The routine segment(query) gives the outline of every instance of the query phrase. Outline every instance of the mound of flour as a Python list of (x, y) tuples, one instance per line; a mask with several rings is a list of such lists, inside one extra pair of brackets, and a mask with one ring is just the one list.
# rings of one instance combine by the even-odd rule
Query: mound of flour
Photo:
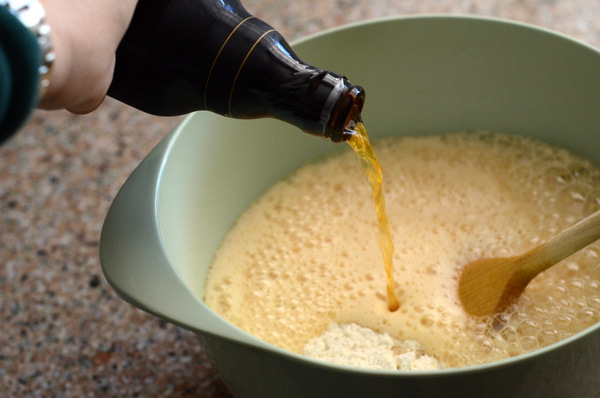
[(415, 340), (406, 340), (402, 341), (395, 339), (386, 333), (379, 333), (369, 328), (365, 328), (353, 323), (345, 324), (331, 323), (323, 333), (311, 339), (304, 345), (302, 353), (309, 357), (337, 364), (371, 369), (386, 370), (427, 370), (443, 368), (443, 364), (433, 357), (425, 354), (423, 346)]

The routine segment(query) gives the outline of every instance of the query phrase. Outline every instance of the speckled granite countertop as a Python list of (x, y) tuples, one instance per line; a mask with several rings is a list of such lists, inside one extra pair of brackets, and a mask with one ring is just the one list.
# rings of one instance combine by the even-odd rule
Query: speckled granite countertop
[[(184, 397), (230, 397), (192, 333), (163, 322), (132, 307), (117, 297), (103, 277), (98, 259), (98, 241), (103, 220), (111, 202), (123, 182), (141, 160), (181, 119), (150, 116), (108, 99), (99, 110), (88, 116), (75, 116), (65, 112), (36, 112), (23, 130), (0, 149), (0, 396), (15, 397), (41, 396), (46, 397)], [(248, 10), (272, 24), (291, 40), (325, 29), (360, 20), (403, 14), (446, 13), (474, 14), (514, 19), (553, 29), (600, 48), (600, 3), (596, 0), (464, 0), (245, 0)]]

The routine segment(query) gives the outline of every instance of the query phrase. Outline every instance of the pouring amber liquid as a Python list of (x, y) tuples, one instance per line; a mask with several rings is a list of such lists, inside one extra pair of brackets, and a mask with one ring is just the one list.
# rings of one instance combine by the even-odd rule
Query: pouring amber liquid
[(394, 247), (392, 239), (390, 227), (386, 211), (385, 199), (382, 187), (383, 178), (379, 162), (371, 144), (365, 127), (363, 123), (359, 122), (351, 133), (350, 137), (347, 141), (359, 158), (363, 170), (372, 190), (376, 213), (378, 222), (379, 238), (379, 245), (382, 253), (387, 282), (387, 299), (389, 311), (395, 311), (401, 306), (396, 293), (393, 275), (393, 259)]

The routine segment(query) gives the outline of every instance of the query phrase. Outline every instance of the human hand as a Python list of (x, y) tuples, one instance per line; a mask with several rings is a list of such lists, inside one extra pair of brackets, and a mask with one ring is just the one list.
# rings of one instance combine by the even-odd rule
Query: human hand
[(137, 0), (41, 0), (46, 12), (46, 20), (51, 29), (51, 34), (56, 58), (54, 62), (49, 86), (37, 106), (44, 109), (66, 109), (74, 113), (80, 114), (92, 112), (102, 103), (112, 79), (116, 57), (115, 52), (130, 23)]

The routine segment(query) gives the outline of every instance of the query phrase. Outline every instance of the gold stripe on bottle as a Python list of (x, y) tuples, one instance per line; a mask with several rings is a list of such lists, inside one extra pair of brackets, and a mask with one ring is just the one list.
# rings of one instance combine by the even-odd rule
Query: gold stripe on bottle
[(257, 39), (253, 46), (250, 49), (246, 55), (239, 68), (232, 83), (232, 87), (230, 93), (228, 104), (228, 116), (230, 117), (232, 116), (231, 111), (231, 103), (237, 80), (248, 58), (260, 41), (266, 36), (270, 33), (275, 32), (275, 28), (267, 31)]
[(204, 94), (204, 105), (205, 109), (209, 110), (207, 102), (207, 96), (208, 88), (213, 70), (221, 54), (228, 42), (236, 31), (245, 23), (249, 20), (255, 18), (254, 16), (249, 16), (240, 22), (231, 32), (223, 43), (212, 63), (211, 67), (209, 71), (205, 85)]

